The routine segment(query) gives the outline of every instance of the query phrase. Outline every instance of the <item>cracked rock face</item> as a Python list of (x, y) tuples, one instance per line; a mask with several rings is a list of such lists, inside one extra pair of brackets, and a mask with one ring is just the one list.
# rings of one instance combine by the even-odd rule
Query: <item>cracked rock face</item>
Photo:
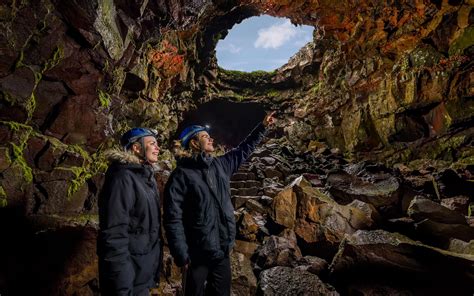
[[(473, 212), (474, 104), (474, 18), (473, 1), (423, 2), (338, 1), (272, 0), (209, 1), (205, 0), (168, 1), (108, 0), (103, 1), (27, 0), (23, 1), (4, 1), (0, 6), (1, 41), (0, 62), (0, 216), (7, 217), (2, 225), (9, 235), (4, 254), (12, 262), (21, 255), (10, 250), (21, 249), (20, 230), (32, 223), (41, 234), (51, 226), (50, 218), (67, 227), (89, 227), (97, 212), (96, 202), (106, 167), (103, 151), (113, 145), (124, 131), (133, 126), (145, 126), (157, 129), (162, 148), (160, 184), (164, 184), (173, 162), (171, 144), (189, 112), (211, 102), (253, 103), (254, 109), (239, 117), (243, 122), (231, 128), (216, 126), (216, 135), (224, 134), (222, 147), (233, 145), (239, 130), (261, 120), (264, 111), (277, 110), (278, 123), (269, 135), (270, 143), (255, 153), (250, 165), (234, 176), (232, 187), (233, 203), (241, 216), (239, 232), (242, 251), (248, 260), (266, 237), (284, 237), (289, 230), (295, 231), (294, 249), (301, 252), (291, 264), (296, 265), (300, 256), (320, 256), (330, 263), (345, 235), (362, 230), (384, 228), (445, 249), (468, 250), (473, 222), (458, 222)], [(214, 47), (234, 25), (249, 17), (261, 14), (288, 18), (295, 24), (311, 25), (316, 28), (313, 39), (283, 66), (273, 72), (242, 73), (218, 68)], [(58, 290), (70, 294), (91, 294), (98, 289), (92, 276), (95, 257), (91, 252), (77, 269), (71, 267), (65, 277), (50, 273), (51, 278), (60, 277)], [(369, 293), (376, 291), (412, 291), (407, 287), (395, 287), (382, 282), (378, 286), (352, 282), (342, 287), (342, 292)], [(0, 283), (13, 291), (20, 286), (5, 275), (0, 275)], [(285, 188), (301, 175), (310, 185)], [(413, 200), (417, 195), (434, 203), (427, 208)], [(212, 114), (225, 116), (235, 109), (213, 109)], [(173, 294), (177, 286), (162, 286), (162, 291)], [(87, 283), (67, 284), (78, 279), (88, 279)], [(36, 242), (36, 232), (26, 231), (30, 238)], [(249, 286), (254, 286), (251, 276), (245, 276)], [(57, 233), (66, 237), (75, 230)], [(177, 270), (170, 268), (169, 273), (177, 277)], [(464, 243), (452, 243), (453, 236)], [(445, 207), (457, 212), (448, 215)], [(7, 229), (16, 224), (19, 231)], [(284, 271), (292, 279), (293, 271)], [(27, 264), (30, 272), (36, 268)]]

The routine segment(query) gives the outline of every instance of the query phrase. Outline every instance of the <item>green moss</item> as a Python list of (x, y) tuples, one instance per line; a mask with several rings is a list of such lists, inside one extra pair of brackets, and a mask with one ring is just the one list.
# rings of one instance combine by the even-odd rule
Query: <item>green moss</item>
[(438, 64), (442, 56), (440, 53), (435, 50), (432, 46), (428, 45), (421, 45), (413, 50), (409, 55), (409, 58), (411, 63), (413, 67), (432, 66)]
[(4, 91), (0, 91), (0, 99), (1, 99), (11, 104), (11, 105), (15, 105), (17, 102), (15, 98), (8, 92)]
[(271, 79), (276, 73), (276, 71), (270, 71), (270, 72), (259, 70), (251, 72), (246, 72), (234, 70), (228, 70), (220, 68), (219, 67), (220, 72), (230, 77), (235, 80), (249, 80), (253, 81), (265, 79)]
[(26, 103), (25, 107), (27, 111), (28, 115), (28, 120), (31, 120), (37, 105), (36, 100), (35, 94), (36, 89), (41, 81), (44, 73), (45, 72), (55, 67), (62, 60), (64, 55), (62, 47), (58, 46), (52, 54), (52, 58), (44, 62), (42, 71), (38, 72), (32, 67), (30, 67), (31, 71), (34, 73), (35, 81), (30, 97)]
[(82, 214), (77, 216), (71, 217), (66, 217), (67, 220), (78, 223), (82, 225), (86, 224), (89, 222), (97, 223), (99, 222), (99, 218), (98, 214)]
[(346, 246), (348, 242), (347, 236), (345, 236), (341, 241), (339, 245), (338, 250), (334, 256), (328, 268), (328, 269), (330, 273), (334, 272), (334, 269), (338, 261), (339, 260), (341, 259), (344, 253)]
[(30, 97), (26, 103), (25, 107), (28, 115), (28, 119), (31, 120), (34, 112), (36, 109), (36, 98), (34, 94), (34, 92), (32, 92), (30, 96)]
[(280, 92), (278, 90), (272, 89), (267, 93), (267, 96), (274, 98), (274, 97), (278, 97), (280, 94)]
[(453, 168), (464, 168), (469, 165), (474, 165), (474, 155), (469, 155), (471, 156), (464, 156), (454, 164), (453, 163)]
[(74, 179), (72, 179), (67, 191), (67, 195), (68, 199), (71, 197), (85, 184), (88, 179), (92, 177), (92, 175), (87, 171), (87, 167), (72, 167), (67, 169), (71, 171), (74, 173)]
[(5, 207), (8, 205), (7, 196), (7, 195), (3, 187), (3, 186), (0, 185), (0, 208)]
[(316, 82), (311, 89), (311, 93), (314, 95), (315, 95), (319, 92), (321, 88), (321, 84), (320, 82)]
[(25, 141), (24, 145), (17, 145), (13, 143), (10, 143), (12, 147), (12, 153), (13, 165), (16, 165), (20, 167), (23, 172), (23, 176), (25, 180), (27, 183), (31, 183), (33, 181), (33, 177), (32, 170), (28, 165), (24, 157), (23, 152), (26, 146), (26, 142)]
[[(38, 35), (47, 28), (47, 19), (51, 14), (53, 10), (52, 4), (48, 3), (44, 3), (44, 8), (46, 6), (47, 12), (44, 18), (40, 22), (37, 27), (37, 31), (33, 31), (26, 39), (20, 51), (19, 55), (15, 64), (15, 68), (18, 68), (26, 66), (23, 62), (24, 58), (24, 51), (27, 47), (31, 39), (36, 35)], [(12, 18), (10, 22), (12, 24), (15, 17), (16, 17), (16, 13), (21, 9), (27, 5), (29, 5), (29, 1), (22, 0), (19, 8), (16, 7), (16, 1), (13, 1), (11, 6), (12, 10)]]
[(398, 70), (401, 72), (405, 72), (409, 69), (410, 65), (409, 55), (403, 55), (398, 61), (394, 67), (399, 69)]
[(463, 33), (452, 43), (449, 49), (449, 56), (452, 56), (458, 54), (462, 54), (465, 48), (469, 47), (473, 45), (474, 45), (474, 26), (470, 26), (464, 29)]
[(15, 64), (15, 69), (19, 68), (24, 66), (23, 62), (24, 58), (24, 53), (23, 48), (20, 52), (20, 53)]
[(28, 141), (33, 132), (33, 128), (31, 126), (16, 122), (10, 121), (0, 121), (0, 124), (6, 125), (13, 131), (17, 132), (19, 135), (19, 143), (17, 144), (11, 142), (10, 144), (12, 148), (11, 153), (11, 161), (12, 165), (19, 166), (23, 173), (23, 177), (28, 183), (32, 182), (33, 178), (32, 170), (27, 164), (23, 154), (26, 147)]
[(78, 166), (65, 168), (61, 168), (59, 169), (69, 170), (74, 174), (74, 178), (70, 182), (67, 192), (68, 199), (72, 197), (87, 181), (89, 179), (98, 174), (106, 171), (108, 164), (103, 154), (101, 146), (96, 153), (90, 155), (81, 147), (77, 145), (71, 145), (66, 149), (72, 152), (79, 153), (83, 157), (84, 161), (83, 165), (79, 167)]
[(101, 90), (98, 90), (99, 103), (101, 107), (106, 108), (108, 108), (109, 107), (111, 102), (111, 98), (109, 94)]
[(31, 126), (17, 122), (13, 121), (0, 121), (0, 125), (1, 124), (8, 126), (12, 131), (19, 131), (23, 129), (27, 130), (31, 132), (33, 129)]
[(107, 88), (106, 92), (109, 93), (115, 94), (119, 93), (125, 80), (126, 74), (123, 67), (118, 67), (117, 65), (112, 72), (113, 82)]
[(62, 59), (63, 61), (64, 55), (64, 50), (62, 46), (58, 46), (53, 53), (53, 55), (51, 59), (46, 61), (43, 66), (43, 69), (41, 73), (43, 73), (53, 68), (59, 64)]
[(41, 81), (44, 73), (45, 72), (55, 67), (63, 59), (64, 55), (63, 48), (60, 46), (56, 47), (52, 55), (51, 59), (45, 61), (41, 70), (38, 72), (34, 67), (26, 65), (23, 62), (24, 55), (23, 51), (28, 41), (27, 41), (24, 46), (20, 52), (20, 55), (16, 63), (16, 68), (23, 67), (27, 67), (33, 72), (35, 80), (30, 96), (26, 102), (25, 106), (24, 106), (28, 114), (27, 121), (31, 120), (37, 105), (36, 100), (35, 94), (36, 89)]
[(432, 159), (442, 159), (448, 161), (452, 161), (453, 159), (454, 152), (457, 151), (458, 147), (462, 145), (466, 140), (466, 136), (461, 135), (459, 136), (454, 136), (447, 139), (440, 139), (439, 141), (433, 142), (431, 146), (421, 153), (421, 158)]
[(218, 33), (213, 35), (212, 37), (214, 44), (217, 44), (219, 40), (223, 39), (222, 38), (222, 34), (220, 32)]
[(119, 29), (117, 25), (116, 20), (117, 15), (115, 6), (113, 0), (104, 0), (98, 2), (97, 17), (94, 23), (94, 27), (102, 37), (102, 40), (105, 48), (113, 60), (117, 60), (120, 59), (123, 53), (123, 46), (124, 46)]
[(236, 100), (240, 102), (244, 101), (246, 97), (242, 95), (238, 94), (234, 94), (233, 96)]

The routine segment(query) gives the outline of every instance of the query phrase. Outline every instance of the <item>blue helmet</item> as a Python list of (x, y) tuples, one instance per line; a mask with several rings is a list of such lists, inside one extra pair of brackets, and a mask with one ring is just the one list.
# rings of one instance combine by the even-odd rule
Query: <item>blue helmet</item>
[(154, 130), (146, 128), (140, 128), (142, 127), (138, 128), (133, 128), (124, 133), (121, 138), (120, 141), (121, 146), (126, 150), (128, 150), (132, 144), (147, 136), (152, 136), (156, 138), (157, 134), (156, 130)]
[(182, 147), (187, 148), (190, 140), (195, 136), (198, 132), (203, 131), (209, 132), (210, 128), (209, 126), (192, 125), (187, 127), (181, 132), (181, 133), (179, 137), (180, 138)]

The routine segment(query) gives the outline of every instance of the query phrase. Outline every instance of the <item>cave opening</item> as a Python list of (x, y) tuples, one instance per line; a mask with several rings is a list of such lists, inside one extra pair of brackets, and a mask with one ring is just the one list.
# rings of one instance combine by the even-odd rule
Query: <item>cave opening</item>
[(295, 55), (304, 46), (313, 39), (313, 35), (314, 27), (305, 25), (295, 25), (287, 18), (275, 17), (267, 15), (249, 17), (234, 25), (224, 36), (222, 31), (218, 37), (221, 37), (216, 46), (216, 55), (219, 67), (228, 70), (235, 70), (244, 72), (263, 71), (273, 71), (288, 63), (291, 57)]
[(177, 139), (182, 130), (188, 126), (193, 124), (210, 126), (210, 134), (214, 139), (215, 145), (222, 145), (226, 150), (236, 146), (245, 138), (258, 123), (262, 121), (266, 113), (262, 104), (251, 102), (236, 102), (221, 100), (213, 100), (199, 106), (195, 109), (187, 112), (183, 115), (183, 119), (179, 124), (175, 138)]

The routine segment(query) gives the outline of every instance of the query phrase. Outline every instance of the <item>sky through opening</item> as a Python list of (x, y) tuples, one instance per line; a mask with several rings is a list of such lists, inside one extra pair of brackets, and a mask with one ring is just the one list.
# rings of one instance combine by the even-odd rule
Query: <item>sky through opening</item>
[(288, 62), (289, 58), (299, 51), (304, 45), (311, 41), (314, 27), (305, 25), (301, 26), (292, 25), (289, 19), (273, 17), (266, 15), (249, 18), (234, 26), (223, 40), (219, 40), (216, 49), (217, 60), (220, 67), (229, 70), (236, 70), (248, 72), (259, 70), (272, 71), (280, 67)]

